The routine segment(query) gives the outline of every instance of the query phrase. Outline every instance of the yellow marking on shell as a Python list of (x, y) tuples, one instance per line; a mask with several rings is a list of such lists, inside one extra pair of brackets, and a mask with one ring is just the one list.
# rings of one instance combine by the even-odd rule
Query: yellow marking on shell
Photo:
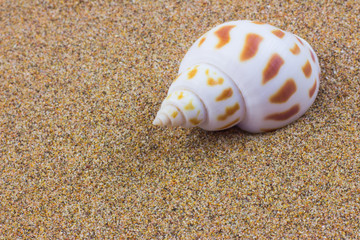
[(186, 105), (184, 107), (185, 110), (194, 110), (195, 108), (192, 103), (192, 100), (190, 100), (190, 102)]
[(230, 127), (234, 125), (239, 121), (240, 121), (240, 118), (238, 118), (233, 121), (217, 129), (218, 130), (223, 130)]
[(181, 74), (179, 74), (175, 79), (173, 82), (177, 81)]
[(199, 125), (197, 124), (201, 123), (201, 120), (200, 120), (196, 118), (192, 118), (188, 120), (194, 125)]
[(302, 68), (304, 75), (308, 78), (310, 77), (312, 72), (312, 68), (308, 60), (306, 63)]
[(226, 107), (225, 112), (224, 114), (220, 115), (218, 115), (217, 119), (220, 121), (224, 121), (229, 117), (235, 113), (236, 111), (240, 109), (240, 107), (238, 103), (236, 103), (232, 106)]
[(218, 96), (216, 97), (216, 101), (221, 101), (225, 100), (229, 98), (233, 95), (233, 91), (231, 87), (228, 88), (222, 91), (222, 93)]
[(183, 97), (183, 92), (180, 92), (177, 98), (179, 100), (183, 98), (184, 96)]
[(197, 116), (188, 120), (194, 125), (199, 125), (197, 124), (201, 123), (202, 120), (200, 119), (198, 119), (199, 113), (200, 115), (200, 110), (197, 111)]
[(170, 99), (170, 98), (172, 94), (171, 92), (166, 98), (166, 100)]
[(211, 86), (219, 85), (223, 84), (224, 80), (224, 79), (220, 77), (220, 78), (217, 79), (217, 81), (210, 77), (207, 79), (207, 84)]
[(190, 71), (188, 73), (188, 79), (191, 79), (196, 75), (197, 71), (197, 66), (195, 67)]
[(170, 115), (174, 118), (176, 118), (178, 114), (178, 113), (179, 112), (175, 111)]
[(298, 55), (300, 53), (300, 49), (298, 45), (295, 43), (294, 44), (293, 48), (290, 49), (290, 50), (294, 55)]

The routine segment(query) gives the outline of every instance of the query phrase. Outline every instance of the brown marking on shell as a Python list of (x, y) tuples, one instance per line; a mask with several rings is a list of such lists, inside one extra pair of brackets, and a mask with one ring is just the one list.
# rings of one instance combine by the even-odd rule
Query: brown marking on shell
[(218, 85), (219, 85), (223, 84), (224, 80), (224, 79), (220, 77), (217, 81), (210, 77), (207, 79), (207, 84), (211, 86)]
[(314, 53), (309, 49), (309, 51), (311, 55), (311, 57), (314, 63), (316, 62), (315, 59)]
[(299, 37), (296, 36), (297, 39), (303, 46), (304, 44)]
[(218, 130), (223, 130), (230, 127), (234, 125), (240, 121), (240, 118), (238, 118), (233, 121), (219, 128), (216, 129)]
[(290, 50), (294, 55), (298, 55), (300, 53), (300, 49), (298, 45), (295, 43), (294, 44), (293, 48), (290, 49)]
[(263, 78), (262, 82), (263, 86), (265, 84), (272, 79), (277, 75), (281, 67), (284, 63), (284, 61), (281, 57), (281, 56), (276, 53), (272, 55), (267, 65), (263, 71)]
[(195, 108), (192, 103), (192, 101), (190, 101), (186, 106), (185, 104), (184, 109), (187, 110), (194, 110)]
[(283, 38), (285, 34), (282, 30), (278, 29), (276, 29), (272, 31), (273, 34), (280, 38)]
[(233, 95), (233, 91), (231, 87), (228, 88), (223, 90), (221, 94), (220, 95), (216, 97), (216, 101), (221, 101), (225, 100), (229, 98)]
[(202, 37), (199, 42), (198, 47), (200, 47), (206, 39), (206, 37)]
[(309, 78), (310, 77), (312, 72), (312, 68), (308, 60), (307, 61), (303, 67), (302, 66), (302, 70), (304, 74), (306, 77), (307, 78)]
[(232, 106), (226, 107), (225, 112), (224, 114), (220, 115), (219, 114), (217, 118), (219, 121), (223, 121), (225, 120), (232, 115), (238, 110), (240, 109), (240, 107), (238, 103), (236, 103)]
[(260, 44), (263, 39), (260, 35), (252, 33), (248, 33), (245, 40), (245, 44), (243, 48), (242, 52), (240, 56), (240, 61), (245, 61), (255, 56), (258, 50), (258, 48)]
[(317, 86), (317, 81), (315, 78), (315, 81), (313, 85), (309, 90), (309, 96), (311, 99), (314, 94)]
[(178, 100), (182, 99), (184, 96), (183, 97), (183, 92), (180, 92), (177, 98), (178, 98)]
[(300, 108), (299, 104), (296, 104), (289, 109), (283, 112), (282, 112), (271, 114), (265, 117), (265, 120), (269, 120), (282, 121), (286, 120), (292, 117), (298, 113), (300, 109)]
[(287, 80), (286, 80), (285, 84), (274, 94), (270, 97), (269, 101), (272, 103), (284, 103), (296, 92), (297, 88), (295, 81), (291, 78)]
[(170, 115), (174, 118), (177, 118), (175, 117), (179, 114), (177, 113), (179, 112), (175, 111)]
[(227, 26), (223, 26), (216, 31), (215, 30), (215, 35), (218, 37), (219, 41), (216, 47), (218, 49), (222, 47), (227, 44), (230, 40), (230, 30), (236, 26), (234, 25), (225, 25)]
[(196, 75), (197, 71), (197, 67), (195, 67), (190, 71), (188, 73), (188, 79), (191, 79)]

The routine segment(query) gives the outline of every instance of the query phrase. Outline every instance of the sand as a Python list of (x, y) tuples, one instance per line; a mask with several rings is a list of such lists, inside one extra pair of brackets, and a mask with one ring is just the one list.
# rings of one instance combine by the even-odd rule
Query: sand
[[(207, 1), (62, 1), (10, 1), (2, 0), (0, 7), (0, 239), (175, 239), (304, 238), (360, 238), (360, 71), (360, 5), (358, 1)], [(151, 124), (172, 81), (176, 77), (180, 61), (193, 42), (204, 33), (220, 23), (239, 19), (255, 20), (268, 23), (301, 36), (313, 46), (319, 58), (322, 71), (320, 89), (316, 101), (306, 114), (294, 123), (276, 131), (264, 134), (251, 134), (235, 128), (219, 132), (207, 132), (201, 129), (159, 128)]]

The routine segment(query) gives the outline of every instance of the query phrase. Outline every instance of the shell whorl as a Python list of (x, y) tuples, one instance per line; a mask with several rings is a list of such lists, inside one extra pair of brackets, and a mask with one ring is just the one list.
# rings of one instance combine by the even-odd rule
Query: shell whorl
[(193, 127), (198, 126), (206, 130), (214, 131), (229, 128), (235, 125), (241, 121), (245, 114), (245, 105), (240, 91), (231, 79), (219, 69), (209, 64), (199, 64), (187, 69), (178, 76), (169, 89), (168, 95), (163, 102), (155, 120), (154, 124), (162, 126), (172, 126)]

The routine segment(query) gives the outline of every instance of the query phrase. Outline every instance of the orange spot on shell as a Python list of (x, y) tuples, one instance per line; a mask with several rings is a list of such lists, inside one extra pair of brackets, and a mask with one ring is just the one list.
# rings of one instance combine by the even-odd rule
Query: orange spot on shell
[(308, 78), (310, 77), (312, 72), (312, 68), (309, 62), (308, 60), (302, 68), (302, 70), (305, 76)]
[(240, 121), (240, 118), (238, 118), (233, 121), (217, 129), (218, 130), (223, 130), (233, 126), (234, 125)]
[(314, 94), (317, 86), (317, 81), (315, 78), (315, 81), (313, 85), (309, 91), (309, 96), (311, 99)]
[(191, 79), (196, 75), (197, 71), (197, 67), (194, 68), (190, 71), (188, 73), (188, 79)]
[(288, 79), (285, 83), (275, 94), (270, 97), (269, 101), (272, 103), (283, 103), (285, 102), (296, 92), (297, 88), (295, 81), (292, 79)]
[(300, 49), (298, 45), (295, 43), (293, 47), (293, 48), (290, 49), (290, 50), (294, 55), (298, 55), (300, 53)]
[(283, 112), (276, 113), (266, 116), (265, 120), (269, 120), (282, 121), (286, 120), (292, 117), (298, 113), (300, 109), (300, 108), (299, 104), (297, 104), (295, 105), (289, 109)]
[(263, 25), (267, 23), (264, 23), (256, 21), (252, 21), (252, 23), (260, 25)]
[(190, 101), (186, 106), (185, 104), (184, 109), (187, 110), (194, 110), (195, 108), (192, 103), (192, 101)]
[(207, 79), (207, 84), (211, 86), (218, 85), (219, 85), (223, 84), (224, 80), (223, 78), (218, 78), (218, 79), (217, 81), (210, 77)]
[(198, 47), (200, 47), (206, 39), (205, 37), (202, 37), (199, 42)]
[(315, 64), (315, 57), (313, 52), (309, 49), (311, 56), (312, 59)]
[(226, 107), (225, 112), (224, 114), (218, 116), (217, 118), (219, 121), (223, 121), (225, 120), (232, 115), (238, 110), (240, 109), (240, 107), (238, 103), (236, 103), (232, 106)]
[(277, 54), (273, 54), (264, 70), (263, 71), (263, 77), (262, 84), (265, 84), (272, 79), (277, 75), (281, 67), (284, 63), (284, 60)]
[(229, 88), (228, 88), (222, 91), (222, 93), (218, 96), (216, 97), (216, 101), (221, 101), (225, 100), (229, 98), (233, 95), (233, 91), (231, 87)]
[(216, 46), (218, 49), (222, 47), (227, 44), (230, 40), (230, 30), (236, 26), (234, 25), (227, 25), (220, 28), (216, 31), (215, 30), (215, 35), (218, 37), (219, 41), (217, 45)]
[(241, 53), (240, 58), (241, 61), (245, 61), (255, 56), (258, 50), (258, 48), (260, 44), (263, 39), (260, 35), (252, 33), (248, 33), (245, 40), (245, 44)]
[(279, 29), (276, 29), (272, 31), (273, 34), (280, 38), (283, 38), (285, 34), (284, 32)]
[(296, 36), (297, 40), (303, 45), (304, 45), (300, 38)]

